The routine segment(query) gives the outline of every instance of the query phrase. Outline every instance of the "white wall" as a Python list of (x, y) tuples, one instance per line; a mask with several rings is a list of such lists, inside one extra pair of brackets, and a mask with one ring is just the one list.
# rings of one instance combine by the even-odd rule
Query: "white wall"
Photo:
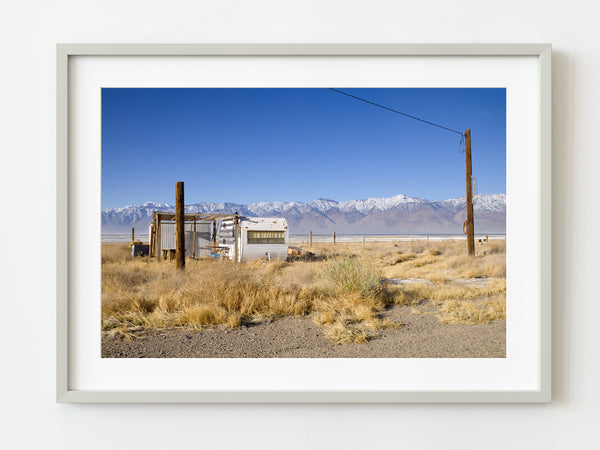
[[(487, 2), (479, 0), (438, 0), (403, 2), (396, 0), (308, 0), (289, 2), (278, 0), (173, 0), (27, 1), (3, 2), (0, 15), (0, 48), (3, 59), (0, 80), (0, 137), (3, 169), (0, 178), (3, 217), (16, 220), (27, 210), (37, 220), (23, 223), (25, 250), (19, 249), (17, 238), (2, 248), (1, 359), (2, 413), (0, 443), (4, 448), (90, 449), (237, 448), (284, 449), (355, 448), (496, 449), (519, 448), (591, 448), (596, 445), (600, 406), (598, 333), (600, 310), (596, 277), (599, 247), (596, 235), (599, 221), (597, 198), (600, 155), (597, 144), (600, 70), (599, 31), (592, 1), (518, 0)], [(553, 93), (554, 132), (553, 179), (554, 404), (545, 405), (71, 405), (54, 403), (54, 232), (55, 46), (57, 42), (440, 42), (550, 42), (554, 44)]]

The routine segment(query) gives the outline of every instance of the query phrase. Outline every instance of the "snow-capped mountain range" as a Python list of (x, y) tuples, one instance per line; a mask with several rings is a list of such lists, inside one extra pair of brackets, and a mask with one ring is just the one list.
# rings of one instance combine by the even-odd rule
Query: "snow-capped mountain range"
[[(440, 201), (433, 201), (401, 195), (388, 198), (372, 198), (361, 200), (338, 201), (327, 199), (318, 199), (308, 203), (298, 202), (263, 202), (247, 204), (202, 202), (186, 206), (186, 213), (233, 213), (237, 211), (240, 215), (250, 217), (285, 217), (293, 235), (310, 231), (317, 234), (333, 232), (355, 234), (461, 234), (463, 222), (466, 218), (465, 206), (466, 202), (465, 197)], [(154, 211), (174, 211), (174, 205), (152, 202), (147, 202), (142, 205), (132, 205), (119, 208), (106, 209), (102, 211), (102, 233), (127, 233), (133, 227), (139, 230), (146, 230), (151, 221)], [(504, 233), (506, 216), (506, 194), (480, 194), (474, 196), (475, 233)]]

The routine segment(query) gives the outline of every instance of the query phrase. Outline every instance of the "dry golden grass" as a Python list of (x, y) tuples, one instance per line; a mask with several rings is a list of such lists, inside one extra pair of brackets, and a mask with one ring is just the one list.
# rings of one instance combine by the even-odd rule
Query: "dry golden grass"
[(326, 327), (325, 335), (332, 340), (334, 344), (357, 343), (367, 342), (370, 338), (374, 337), (374, 334), (364, 327), (357, 326), (351, 323), (341, 321), (337, 321)]
[[(382, 328), (398, 328), (401, 324), (381, 319), (380, 313), (391, 304), (416, 305), (427, 300), (440, 309), (438, 319), (445, 323), (474, 323), (487, 322), (505, 316), (505, 254), (503, 241), (487, 244), (478, 248), (476, 257), (465, 256), (464, 242), (445, 241), (439, 242), (416, 241), (410, 242), (355, 244), (316, 244), (309, 250), (320, 257), (315, 261), (259, 261), (249, 264), (237, 264), (229, 261), (187, 260), (185, 272), (178, 271), (173, 263), (145, 258), (131, 259), (128, 244), (103, 244), (102, 249), (102, 325), (104, 330), (116, 330), (125, 334), (133, 327), (156, 328), (182, 326), (200, 329), (207, 326), (237, 327), (252, 320), (311, 314), (316, 322), (326, 327), (326, 333), (335, 343), (363, 342), (376, 335), (376, 331)], [(387, 278), (419, 278), (424, 282), (393, 286), (381, 281)], [(494, 278), (479, 286), (455, 282), (472, 278)]]
[(342, 256), (353, 256), (360, 257), (363, 262), (379, 270), (385, 278), (421, 278), (433, 281), (444, 281), (459, 278), (465, 279), (486, 277), (505, 278), (505, 240), (491, 241), (484, 245), (476, 247), (476, 257), (470, 257), (465, 253), (465, 241), (450, 240), (436, 241), (414, 240), (416, 241), (404, 241), (361, 244), (314, 244), (310, 250), (315, 253), (329, 257)]
[(404, 305), (413, 305), (424, 300), (429, 300), (435, 305), (450, 300), (471, 300), (504, 294), (506, 291), (506, 282), (503, 278), (490, 281), (483, 286), (476, 286), (449, 284), (435, 284), (415, 283), (402, 286), (394, 286), (391, 290), (395, 304)]
[(128, 262), (112, 262), (103, 265), (102, 284), (102, 313), (106, 329), (120, 323), (155, 327), (185, 325), (196, 327), (219, 324), (238, 325), (253, 316), (260, 315), (268, 317), (305, 314), (315, 293), (305, 286), (298, 285), (289, 277), (283, 278), (273, 272), (272, 264), (266, 264), (263, 268), (237, 264), (227, 261), (218, 262), (201, 260), (186, 262), (186, 269), (183, 274), (168, 262), (159, 263), (137, 260)]
[(505, 298), (501, 297), (495, 297), (490, 300), (480, 301), (463, 301), (453, 300), (445, 302), (439, 312), (438, 318), (442, 323), (455, 324), (461, 323), (466, 324), (488, 323), (493, 320), (502, 319), (506, 318), (506, 305)]
[(103, 265), (107, 263), (120, 262), (127, 262), (131, 261), (131, 256), (129, 244), (103, 244), (102, 246), (101, 261)]

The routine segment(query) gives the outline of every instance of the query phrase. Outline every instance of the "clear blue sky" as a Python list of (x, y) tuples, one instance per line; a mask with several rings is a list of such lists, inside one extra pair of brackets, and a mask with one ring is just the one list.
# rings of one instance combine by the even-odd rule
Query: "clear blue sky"
[[(327, 89), (245, 89), (240, 88), (190, 89), (102, 88), (102, 208), (109, 208), (154, 201), (174, 203), (175, 181), (185, 181), (185, 204), (204, 201), (246, 203), (262, 201), (310, 201), (320, 197), (341, 201), (402, 194), (436, 200), (465, 196), (465, 159), (460, 146), (461, 136), (364, 103)], [(351, 94), (459, 131), (470, 128), (472, 133), (473, 175), (477, 180), (480, 193), (506, 193), (506, 89), (425, 89), (339, 88)]]

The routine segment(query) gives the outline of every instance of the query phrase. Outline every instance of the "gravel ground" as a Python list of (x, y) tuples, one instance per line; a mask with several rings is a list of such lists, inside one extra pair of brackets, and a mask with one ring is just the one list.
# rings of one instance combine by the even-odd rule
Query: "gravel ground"
[(309, 317), (287, 317), (276, 320), (255, 323), (235, 329), (209, 328), (200, 331), (178, 328), (155, 330), (139, 330), (131, 331), (129, 340), (121, 334), (102, 332), (102, 357), (109, 358), (306, 358), (455, 358), (506, 358), (506, 320), (499, 320), (488, 324), (466, 325), (443, 324), (438, 322), (432, 310), (422, 310), (426, 314), (414, 314), (412, 307), (396, 306), (384, 312), (382, 316), (404, 324), (403, 328), (379, 330), (379, 335), (366, 343), (358, 343), (334, 345), (324, 337), (324, 327), (318, 325)]

